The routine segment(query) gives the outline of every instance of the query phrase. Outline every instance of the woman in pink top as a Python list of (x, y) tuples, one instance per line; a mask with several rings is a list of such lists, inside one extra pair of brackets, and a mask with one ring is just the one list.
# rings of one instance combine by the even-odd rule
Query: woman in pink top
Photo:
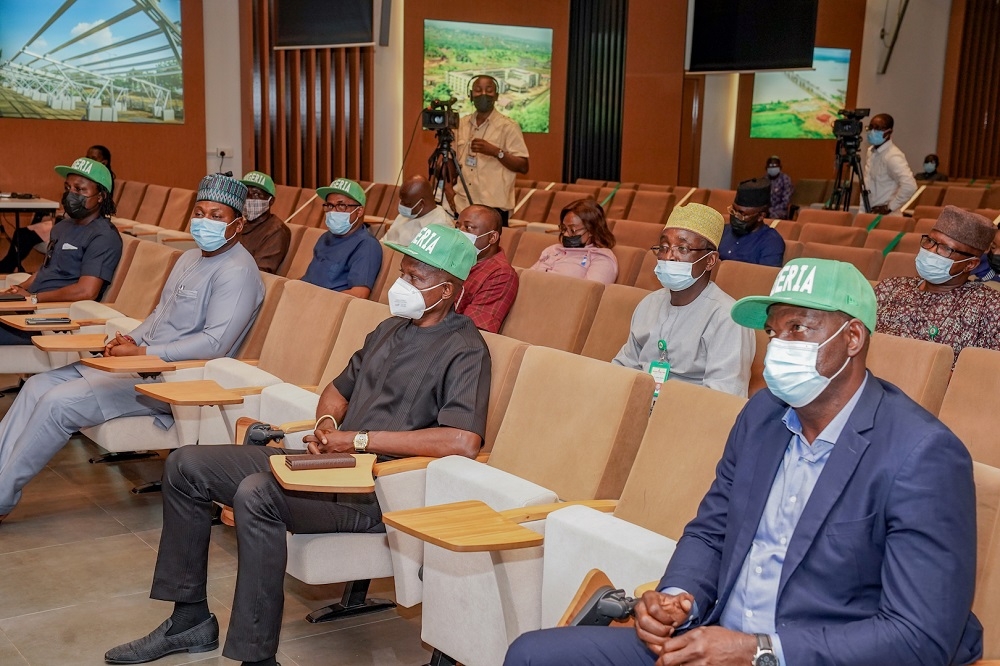
[(568, 204), (560, 213), (560, 243), (546, 248), (531, 269), (588, 279), (608, 284), (615, 283), (618, 273), (617, 259), (611, 249), (615, 244), (615, 240), (607, 225), (603, 208), (595, 200), (585, 199)]

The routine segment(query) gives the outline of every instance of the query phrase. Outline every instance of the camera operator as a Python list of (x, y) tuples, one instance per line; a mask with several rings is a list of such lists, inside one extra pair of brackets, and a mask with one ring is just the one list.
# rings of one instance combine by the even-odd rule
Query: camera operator
[(492, 76), (480, 75), (471, 80), (469, 96), (477, 111), (462, 118), (459, 124), (456, 141), (456, 154), (471, 196), (471, 203), (466, 196), (463, 188), (454, 188), (456, 173), (446, 181), (446, 196), (453, 209), (458, 213), (472, 203), (491, 206), (500, 213), (504, 226), (508, 225), (509, 216), (515, 205), (514, 196), (516, 173), (525, 174), (529, 169), (528, 152), (520, 127), (515, 121), (495, 110), (495, 105), (499, 96), (498, 83)]
[(867, 128), (867, 139), (870, 145), (865, 166), (865, 178), (869, 191), (870, 212), (880, 214), (896, 213), (916, 191), (917, 185), (904, 154), (891, 140), (894, 122), (890, 114), (878, 114), (872, 118)]

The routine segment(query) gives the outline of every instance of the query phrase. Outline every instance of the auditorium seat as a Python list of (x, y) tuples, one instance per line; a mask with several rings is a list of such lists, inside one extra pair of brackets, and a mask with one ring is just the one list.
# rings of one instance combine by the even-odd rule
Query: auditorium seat
[(668, 380), (650, 416), (648, 426), (617, 506), (611, 515), (586, 507), (569, 507), (551, 513), (546, 520), (543, 564), (540, 627), (555, 627), (586, 572), (596, 568), (607, 573), (617, 587), (623, 587), (630, 596), (637, 586), (659, 579), (687, 523), (697, 514), (698, 506), (715, 477), (716, 466), (721, 457), (731, 429), (746, 399), (702, 387)]
[(986, 190), (982, 187), (967, 187), (951, 186), (946, 188), (940, 203), (941, 207), (951, 205), (971, 210), (980, 207)]
[(640, 266), (640, 270), (633, 285), (651, 292), (663, 288), (655, 274), (654, 270), (657, 264), (657, 256), (651, 251), (647, 251), (644, 255), (642, 264)]
[(128, 181), (122, 180), (116, 180), (114, 183), (114, 189), (112, 194), (112, 198), (117, 207), (117, 205), (121, 198), (123, 189)]
[(668, 193), (672, 191), (673, 187), (669, 185), (654, 184), (646, 183), (639, 183), (637, 186), (637, 190), (643, 192), (651, 192)]
[(649, 250), (620, 244), (616, 244), (612, 251), (616, 258), (618, 265), (618, 273), (615, 284), (631, 286), (634, 282), (641, 267), (645, 255)]
[(939, 419), (960, 438), (969, 450), (974, 460), (993, 466), (1000, 466), (1000, 441), (996, 436), (995, 389), (1000, 372), (1000, 352), (966, 346), (960, 353), (939, 413)]
[(847, 211), (804, 208), (799, 211), (796, 221), (803, 224), (812, 223), (841, 226), (850, 226), (853, 218), (853, 214)]
[(269, 211), (280, 219), (284, 221), (294, 212), (296, 203), (299, 196), (299, 188), (292, 187), (287, 185), (276, 184), (274, 200)]
[(580, 198), (586, 198), (597, 199), (601, 186), (595, 185), (582, 184), (578, 182), (575, 184), (565, 184), (563, 188), (563, 192), (574, 192), (580, 195)]
[(514, 256), (508, 257), (512, 266), (528, 269), (537, 262), (545, 248), (558, 243), (559, 239), (557, 234), (533, 232), (524, 232), (518, 241)]
[(562, 190), (562, 183), (555, 182), (551, 181), (537, 181), (535, 185), (536, 189), (553, 192), (560, 191)]
[(527, 179), (517, 178), (515, 181), (515, 186), (518, 188), (531, 189), (535, 187), (536, 181)]
[(132, 219), (141, 224), (158, 225), (171, 188), (159, 185), (152, 184), (147, 186), (141, 203), (135, 215)]
[(121, 288), (135, 254), (139, 241), (133, 237), (126, 235), (122, 235), (122, 254), (113, 277), (107, 288), (105, 290), (101, 300), (109, 303), (114, 302)]
[(830, 259), (851, 263), (869, 280), (877, 280), (883, 259), (881, 252), (868, 248), (839, 246), (812, 242), (804, 243), (802, 257)]
[(507, 227), (502, 231), (499, 243), (505, 254), (509, 263), (512, 259), (515, 251), (519, 242), (520, 236), (524, 233), (524, 229), (519, 229)]
[(812, 203), (825, 203), (829, 197), (830, 193), (832, 189), (833, 181), (828, 179), (810, 179), (804, 178), (799, 180), (795, 183), (794, 188), (790, 201), (791, 205), (796, 205), (803, 209), (807, 209)]
[(151, 313), (158, 301), (163, 287), (169, 274), (181, 253), (159, 243), (140, 242), (137, 246), (127, 272), (114, 302), (96, 303), (88, 314), (88, 318), (97, 318), (128, 317), (141, 320)]
[(802, 224), (796, 221), (784, 220), (776, 220), (777, 224), (772, 226), (782, 237), (787, 242), (793, 240), (797, 240), (801, 232)]
[(607, 219), (625, 219), (635, 196), (635, 191), (620, 188), (616, 191), (612, 188), (603, 188), (598, 195), (598, 201), (602, 202), (609, 196), (613, 195), (610, 202), (604, 206)]
[(724, 260), (713, 270), (713, 278), (717, 286), (734, 299), (738, 300), (746, 296), (770, 294), (772, 286), (780, 270), (780, 267), (766, 266), (732, 260)]
[(766, 387), (763, 377), (764, 360), (769, 339), (766, 333), (762, 330), (755, 330), (755, 354), (751, 366), (751, 375), (748, 387), (748, 396), (752, 397), (758, 390)]
[[(599, 180), (583, 178), (577, 178), (574, 184), (583, 186), (600, 188), (604, 187), (608, 185), (608, 181)], [(612, 185), (615, 183), (609, 183)]]
[[(912, 206), (939, 206), (945, 191), (948, 188), (941, 186), (928, 185), (920, 194)], [(918, 181), (918, 186), (921, 184)]]
[(306, 227), (302, 225), (293, 223), (286, 225), (291, 232), (289, 246), (283, 259), (275, 273), (283, 276), (287, 275), (288, 269), (303, 238)]
[[(675, 196), (675, 205), (684, 205), (693, 197), (697, 188), (688, 186), (675, 186), (671, 191)], [(691, 193), (691, 197), (687, 196)]]
[(324, 201), (320, 199), (314, 190), (308, 189), (300, 189), (298, 198), (293, 212), (286, 221), (303, 225), (310, 228), (325, 228), (324, 221), (324, 213), (322, 208)]
[(1000, 209), (1000, 187), (997, 187), (995, 183), (993, 186), (987, 189), (980, 204), (981, 208)]
[(802, 226), (798, 240), (804, 243), (816, 242), (834, 245), (853, 247), (863, 247), (867, 236), (865, 229), (824, 224), (805, 222)]
[(871, 213), (857, 213), (853, 219), (852, 226), (865, 229), (877, 218), (880, 218), (878, 223), (874, 230), (883, 230), (911, 232), (913, 231), (915, 223), (914, 219), (897, 215), (885, 215), (881, 216)]
[(716, 189), (710, 189), (706, 205), (718, 211), (724, 218), (728, 219), (729, 215), (728, 209), (732, 206), (735, 200), (736, 194), (736, 190)]
[(546, 218), (554, 196), (553, 192), (539, 189), (532, 192), (525, 202), (511, 214), (511, 219), (522, 220), (528, 222), (543, 222)]
[(120, 198), (117, 204), (117, 211), (116, 216), (127, 220), (134, 220), (142, 202), (145, 193), (147, 188), (147, 184), (134, 181), (128, 181), (123, 184)]
[(914, 208), (912, 217), (919, 225), (919, 220), (927, 218), (938, 218), (943, 209), (943, 206), (931, 206), (919, 205)]
[(280, 297), (288, 280), (284, 277), (260, 271), (260, 276), (265, 289), (265, 294), (258, 315), (240, 346), (236, 359), (259, 359), (264, 342), (272, 323)]
[[(566, 500), (618, 499), (643, 437), (652, 393), (652, 379), (647, 373), (541, 347), (531, 347), (525, 352), (508, 408), (487, 465), (454, 455), (428, 464), (425, 495), (427, 507), (477, 498), (498, 511)], [(422, 625), (421, 640), (464, 664), (500, 664), (509, 642), (517, 635), (540, 626), (542, 547), (490, 552), (453, 552), (428, 544), (424, 549)], [(460, 599), (476, 613), (455, 613), (455, 599)]]
[(879, 229), (875, 229), (867, 233), (863, 247), (876, 249), (882, 251), (902, 233), (902, 236), (897, 244), (893, 249), (894, 252), (903, 252), (916, 254), (919, 250), (920, 246), (921, 234), (909, 233)]
[(562, 211), (565, 207), (582, 200), (593, 199), (594, 197), (575, 191), (561, 191), (555, 192), (547, 214), (546, 218), (541, 221), (551, 224), (558, 225), (560, 222), (560, 216)]
[[(976, 491), (977, 542), (976, 577), (976, 589), (972, 610), (983, 626), (983, 656), (984, 660), (1000, 660), (1000, 469), (974, 461), (973, 466)], [(982, 661), (979, 666), (987, 666), (987, 662)], [(989, 665), (994, 666), (999, 662), (991, 661)]]
[[(581, 350), (596, 313), (604, 286), (600, 282), (538, 271), (525, 270), (520, 273), (518, 295), (499, 333), (529, 343), (577, 353)], [(527, 234), (520, 243), (525, 242)]]
[(674, 205), (675, 199), (672, 193), (643, 190), (638, 190), (634, 197), (625, 219), (651, 223), (662, 227), (666, 222), (668, 216)]
[(974, 210), (975, 213), (986, 217), (991, 220), (995, 221), (998, 216), (1000, 216), (1000, 209), (992, 208), (981, 208)]
[(381, 219), (394, 220), (398, 214), (399, 190), (399, 186), (387, 185), (377, 206), (370, 205), (366, 201), (365, 210), (365, 215), (372, 215)]
[[(370, 293), (368, 299), (374, 301), (379, 301), (381, 294), (385, 292), (395, 281), (399, 274), (398, 270), (401, 259), (393, 263), (393, 255), (397, 255), (401, 254), (384, 244), (382, 244), (382, 260), (379, 272), (374, 283)], [(390, 271), (395, 268), (396, 272), (390, 275)]]
[(917, 219), (914, 228), (914, 232), (921, 235), (928, 234), (936, 224), (937, 220), (937, 216), (919, 219)]
[(322, 228), (306, 228), (302, 233), (301, 239), (290, 262), (288, 262), (284, 275), (286, 277), (293, 280), (298, 280), (302, 278), (312, 260), (315, 246), (319, 239), (327, 231), (325, 226)]
[(649, 295), (649, 291), (635, 287), (613, 284), (605, 287), (591, 327), (580, 355), (605, 361), (611, 361), (628, 339), (632, 315), (641, 300)]
[(646, 222), (624, 219), (613, 221), (612, 231), (617, 243), (628, 246), (642, 249), (648, 252), (650, 247), (657, 245), (662, 231), (662, 227)]
[(884, 256), (882, 265), (878, 277), (879, 281), (889, 277), (918, 277), (915, 265), (916, 252), (893, 251)]
[(877, 377), (893, 384), (899, 388), (908, 396), (934, 415), (939, 412), (951, 374), (953, 351), (951, 347), (944, 344), (884, 334), (876, 332), (872, 335), (867, 358), (867, 367)]
[(160, 217), (158, 226), (162, 230), (167, 230), (181, 232), (188, 228), (197, 193), (193, 190), (178, 188), (172, 188), (168, 196), (163, 210)]
[(804, 245), (802, 242), (795, 240), (785, 240), (785, 251), (783, 257), (783, 263), (786, 263), (792, 259), (798, 258), (802, 256)]

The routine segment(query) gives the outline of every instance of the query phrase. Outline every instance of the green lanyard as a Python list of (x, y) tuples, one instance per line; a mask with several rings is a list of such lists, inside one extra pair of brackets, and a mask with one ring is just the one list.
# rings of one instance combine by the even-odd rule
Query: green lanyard
[(667, 346), (666, 341), (661, 339), (657, 344), (659, 351), (659, 355), (658, 360), (650, 361), (649, 366), (647, 370), (654, 379), (655, 385), (653, 397), (655, 402), (659, 395), (662, 384), (668, 379), (670, 370), (670, 365), (667, 359)]

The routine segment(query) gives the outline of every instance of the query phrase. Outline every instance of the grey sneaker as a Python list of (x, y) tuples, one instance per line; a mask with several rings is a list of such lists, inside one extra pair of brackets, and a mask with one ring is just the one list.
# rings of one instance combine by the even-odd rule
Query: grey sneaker
[(215, 615), (211, 614), (209, 618), (200, 624), (188, 630), (172, 636), (166, 636), (173, 622), (168, 618), (157, 628), (146, 636), (113, 648), (105, 654), (105, 662), (111, 664), (138, 664), (156, 660), (171, 654), (181, 652), (197, 653), (211, 651), (218, 648), (219, 626)]

